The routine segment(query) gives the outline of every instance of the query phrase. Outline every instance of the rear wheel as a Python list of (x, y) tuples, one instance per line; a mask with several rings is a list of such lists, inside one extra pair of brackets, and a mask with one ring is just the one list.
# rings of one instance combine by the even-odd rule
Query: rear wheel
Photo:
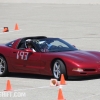
[(5, 76), (8, 72), (7, 64), (5, 59), (3, 58), (5, 57), (0, 56), (0, 77)]
[(67, 72), (64, 64), (61, 60), (56, 60), (53, 65), (53, 74), (54, 78), (58, 79), (59, 81), (62, 73), (63, 74), (66, 80), (67, 76)]

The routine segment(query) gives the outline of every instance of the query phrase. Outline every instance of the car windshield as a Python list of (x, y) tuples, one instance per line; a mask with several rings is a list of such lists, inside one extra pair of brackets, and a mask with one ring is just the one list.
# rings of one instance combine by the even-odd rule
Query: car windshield
[(77, 50), (77, 48), (76, 48), (72, 45), (61, 39), (57, 38), (46, 38), (44, 39), (40, 39), (36, 41), (37, 46), (38, 46), (42, 53), (43, 52), (58, 52), (71, 51)]

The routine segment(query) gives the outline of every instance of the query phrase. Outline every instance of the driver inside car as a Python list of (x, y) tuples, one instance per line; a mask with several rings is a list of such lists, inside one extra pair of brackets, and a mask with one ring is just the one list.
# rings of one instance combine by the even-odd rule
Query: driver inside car
[(49, 52), (49, 48), (50, 49), (52, 45), (51, 42), (53, 41), (42, 41), (40, 42), (41, 46), (42, 47), (40, 47), (42, 52)]
[(48, 47), (47, 43), (43, 42), (45, 43), (43, 43), (41, 49), (42, 47), (41, 51), (44, 52), (48, 52)]
[(26, 48), (29, 49), (30, 49), (34, 52), (36, 52), (35, 47), (34, 47), (31, 39), (27, 39), (26, 42)]

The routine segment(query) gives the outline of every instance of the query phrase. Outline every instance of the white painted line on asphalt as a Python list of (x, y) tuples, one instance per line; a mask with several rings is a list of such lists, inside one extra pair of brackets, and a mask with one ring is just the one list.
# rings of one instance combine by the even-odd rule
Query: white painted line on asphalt
[(42, 87), (30, 88), (23, 89), (13, 90), (16, 91), (22, 91), (27, 90), (38, 89), (50, 88), (50, 86), (42, 86)]
[(8, 32), (4, 32), (0, 33), (0, 35), (9, 34), (15, 31), (10, 31)]
[(8, 32), (4, 32), (0, 33), (1, 34), (10, 33), (18, 31), (21, 31), (22, 29), (18, 30), (12, 30)]

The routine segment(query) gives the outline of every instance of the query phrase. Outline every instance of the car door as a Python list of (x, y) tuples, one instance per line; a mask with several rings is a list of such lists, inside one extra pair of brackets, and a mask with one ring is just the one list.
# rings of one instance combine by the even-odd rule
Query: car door
[(10, 55), (11, 55), (11, 58), (12, 64), (15, 69), (20, 69), (25, 71), (38, 72), (39, 72), (39, 70), (41, 67), (40, 68), (41, 64), (40, 62), (42, 61), (40, 60), (41, 58), (41, 53), (35, 52), (30, 51), (32, 52), (30, 52), (25, 49), (20, 50), (22, 49), (13, 49)]
[(41, 65), (41, 53), (37, 52), (32, 52), (34, 53), (29, 53), (27, 60), (25, 60), (25, 69), (28, 71), (36, 73), (40, 73), (40, 71), (43, 67)]
[(21, 39), (18, 39), (14, 41), (7, 44), (9, 48), (10, 46), (12, 48), (9, 53), (10, 58), (9, 56), (9, 58), (11, 65), (13, 68), (14, 69), (24, 69), (25, 63), (25, 61), (23, 60), (25, 60), (27, 56), (25, 56), (29, 54), (25, 53), (25, 51), (23, 50), (17, 49), (18, 44), (20, 43)]
[(24, 48), (23, 47), (22, 45), (26, 43), (23, 42), (20, 42), (18, 46), (17, 47), (16, 49), (16, 46), (18, 43), (16, 43), (16, 45), (12, 47), (14, 48), (15, 47), (15, 49), (12, 50), (11, 55), (11, 60), (14, 68), (19, 69), (25, 70), (23, 71), (29, 73), (29, 72), (32, 73), (40, 73), (40, 69), (43, 69), (43, 67), (41, 67), (41, 53), (39, 52), (32, 52), (28, 51)]
[(23, 51), (25, 50), (13, 49), (11, 53), (11, 57), (12, 65), (15, 69), (20, 69), (24, 70), (25, 66), (25, 61), (26, 61), (28, 56), (28, 52)]

